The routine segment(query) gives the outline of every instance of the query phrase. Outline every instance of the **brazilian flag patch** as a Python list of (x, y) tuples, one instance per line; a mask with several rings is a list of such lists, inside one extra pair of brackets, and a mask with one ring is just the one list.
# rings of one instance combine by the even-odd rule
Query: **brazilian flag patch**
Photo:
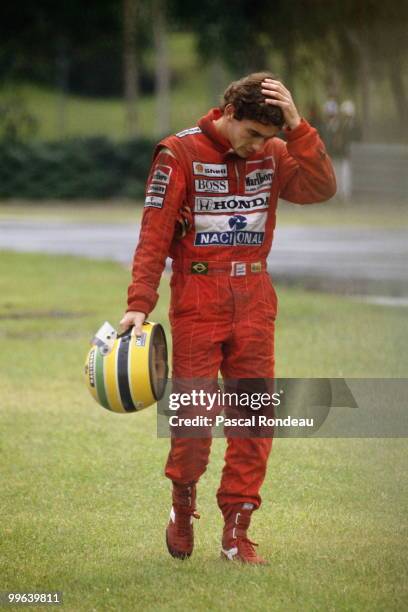
[(208, 263), (206, 262), (192, 262), (191, 267), (191, 273), (194, 274), (201, 274), (203, 275), (208, 274)]

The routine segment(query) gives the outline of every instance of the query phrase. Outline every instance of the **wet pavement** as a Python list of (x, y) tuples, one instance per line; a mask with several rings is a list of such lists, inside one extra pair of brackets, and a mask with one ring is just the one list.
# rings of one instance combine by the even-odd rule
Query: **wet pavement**
[[(274, 279), (289, 284), (301, 282), (307, 287), (360, 294), (375, 293), (396, 296), (408, 296), (408, 229), (381, 229), (285, 226), (277, 228), (272, 251), (268, 259), (268, 269)], [(9, 219), (0, 221), (0, 249), (24, 252), (38, 252), (84, 256), (97, 259), (111, 259), (126, 265), (130, 263), (138, 237), (139, 227), (126, 224), (101, 224), (78, 222)]]

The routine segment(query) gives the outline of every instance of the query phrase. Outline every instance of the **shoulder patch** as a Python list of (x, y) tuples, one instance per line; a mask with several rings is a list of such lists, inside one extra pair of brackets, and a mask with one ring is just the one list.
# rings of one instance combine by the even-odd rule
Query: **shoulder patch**
[(201, 128), (200, 128), (198, 126), (194, 127), (188, 128), (177, 133), (175, 135), (180, 138), (190, 135), (200, 133), (202, 132)]
[(145, 202), (144, 207), (162, 208), (164, 199), (163, 197), (153, 196), (148, 196), (145, 198)]
[(147, 193), (150, 194), (155, 194), (164, 195), (166, 194), (167, 186), (153, 182), (148, 185), (147, 189)]
[(169, 184), (172, 171), (172, 169), (170, 166), (162, 164), (155, 164), (152, 175), (152, 182), (167, 184)]
[(159, 208), (159, 209), (163, 208), (165, 196), (166, 196), (167, 188), (170, 183), (170, 178), (173, 170), (171, 166), (166, 164), (156, 162), (150, 174), (146, 189), (145, 207)]

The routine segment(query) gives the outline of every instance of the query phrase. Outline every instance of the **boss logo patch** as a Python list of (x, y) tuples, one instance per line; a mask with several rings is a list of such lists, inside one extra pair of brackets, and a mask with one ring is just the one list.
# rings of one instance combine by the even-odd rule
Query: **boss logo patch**
[(228, 180), (219, 180), (199, 179), (195, 179), (195, 190), (198, 192), (223, 193), (228, 193), (229, 189), (229, 185)]

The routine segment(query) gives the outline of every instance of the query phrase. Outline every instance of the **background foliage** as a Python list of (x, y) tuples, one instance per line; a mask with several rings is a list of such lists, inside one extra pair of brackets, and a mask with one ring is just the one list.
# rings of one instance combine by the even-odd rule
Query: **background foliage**
[[(85, 4), (77, 0), (54, 3), (49, 0), (28, 0), (22, 4), (4, 3), (0, 11), (0, 75), (5, 88), (29, 83), (61, 93), (55, 105), (68, 105), (70, 96), (119, 99), (128, 91), (129, 80), (135, 81), (133, 105), (138, 110), (144, 99), (150, 98), (156, 120), (148, 123), (152, 135), (164, 110), (156, 98), (167, 99), (166, 86), (172, 94), (180, 88), (189, 97), (195, 98), (197, 87), (194, 81), (189, 92), (184, 83), (198, 76), (214, 100), (230, 79), (254, 70), (271, 69), (283, 77), (302, 104), (304, 114), (312, 104), (322, 105), (327, 96), (350, 97), (356, 101), (365, 140), (386, 139), (407, 140), (408, 84), (407, 78), (408, 46), (408, 3), (396, 0), (356, 2), (352, 0), (277, 0), (271, 3), (266, 0), (204, 0), (198, 5), (180, 0), (91, 0)], [(60, 118), (56, 136), (70, 136), (67, 116)], [(194, 49), (185, 46), (180, 55), (179, 37), (186, 33), (191, 37)], [(143, 130), (145, 119), (139, 116), (137, 130)], [(126, 32), (130, 35), (130, 47), (125, 47)], [(48, 132), (38, 125), (38, 134)], [(130, 70), (126, 59), (133, 56)], [(106, 134), (102, 121), (101, 133)]]
[(100, 199), (117, 197), (134, 198), (143, 198), (145, 181), (151, 161), (153, 143), (142, 139), (119, 142), (113, 142), (101, 136), (87, 139), (72, 139), (64, 141), (25, 143), (27, 142), (0, 143), (0, 197), (5, 198), (40, 199), (46, 198), (57, 199)]

